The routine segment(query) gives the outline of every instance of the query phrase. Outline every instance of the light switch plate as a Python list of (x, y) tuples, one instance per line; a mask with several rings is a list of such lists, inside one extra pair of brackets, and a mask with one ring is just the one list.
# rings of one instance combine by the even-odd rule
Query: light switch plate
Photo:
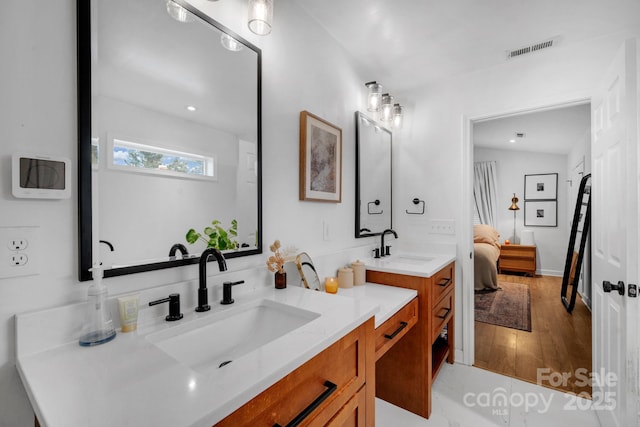
[(436, 234), (455, 235), (455, 220), (451, 219), (445, 220), (430, 220), (429, 225), (429, 234)]
[(38, 250), (39, 227), (35, 226), (19, 226), (15, 227), (0, 227), (0, 279), (5, 278), (17, 277), (35, 275), (39, 274), (38, 261), (39, 257)]

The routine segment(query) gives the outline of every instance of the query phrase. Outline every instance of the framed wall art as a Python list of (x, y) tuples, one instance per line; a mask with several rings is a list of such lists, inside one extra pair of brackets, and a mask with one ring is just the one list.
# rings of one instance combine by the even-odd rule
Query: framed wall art
[(342, 133), (341, 129), (325, 120), (306, 111), (301, 111), (300, 116), (300, 165), (299, 188), (299, 200), (341, 203), (342, 171)]
[(539, 201), (535, 201), (525, 200), (524, 207), (525, 212), (524, 225), (527, 226), (557, 227), (557, 200)]
[(537, 174), (525, 175), (525, 179), (524, 200), (557, 200), (557, 191), (558, 173), (550, 173), (548, 174)]

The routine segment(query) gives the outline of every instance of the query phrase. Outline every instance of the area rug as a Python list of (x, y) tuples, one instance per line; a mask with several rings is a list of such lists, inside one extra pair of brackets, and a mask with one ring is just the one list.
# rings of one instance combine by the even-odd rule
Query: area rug
[(485, 323), (531, 332), (531, 311), (530, 302), (531, 300), (529, 286), (518, 283), (504, 282), (499, 282), (500, 289), (493, 291), (477, 291), (475, 294), (475, 320)]

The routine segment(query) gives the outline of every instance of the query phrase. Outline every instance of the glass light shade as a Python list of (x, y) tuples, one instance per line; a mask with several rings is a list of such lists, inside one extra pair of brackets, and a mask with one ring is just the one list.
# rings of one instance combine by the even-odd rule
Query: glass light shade
[(398, 129), (402, 128), (403, 122), (403, 107), (399, 104), (395, 104), (393, 110), (393, 127), (397, 129)]
[(382, 95), (382, 103), (380, 119), (385, 122), (390, 122), (393, 117), (393, 111), (394, 107), (393, 102), (393, 97), (387, 93)]
[(273, 0), (249, 0), (249, 7), (248, 28), (254, 33), (258, 35), (267, 35), (271, 32), (273, 16)]
[(365, 84), (369, 91), (367, 101), (367, 110), (371, 112), (376, 112), (380, 111), (382, 100), (382, 85), (374, 81)]
[(171, 17), (177, 21), (184, 23), (195, 21), (193, 15), (183, 7), (176, 3), (171, 0), (166, 0), (166, 6), (167, 12)]
[(243, 45), (233, 38), (227, 34), (223, 33), (220, 40), (222, 46), (228, 50), (231, 51), (238, 51), (242, 50), (243, 46)]

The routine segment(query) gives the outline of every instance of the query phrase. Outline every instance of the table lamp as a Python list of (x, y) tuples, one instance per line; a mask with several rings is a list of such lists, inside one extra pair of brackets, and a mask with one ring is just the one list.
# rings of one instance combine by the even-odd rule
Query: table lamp
[(511, 205), (508, 209), (508, 210), (513, 211), (514, 217), (514, 230), (513, 234), (514, 244), (516, 243), (516, 211), (520, 209), (517, 204), (519, 200), (515, 193), (514, 193), (512, 198), (511, 201)]

